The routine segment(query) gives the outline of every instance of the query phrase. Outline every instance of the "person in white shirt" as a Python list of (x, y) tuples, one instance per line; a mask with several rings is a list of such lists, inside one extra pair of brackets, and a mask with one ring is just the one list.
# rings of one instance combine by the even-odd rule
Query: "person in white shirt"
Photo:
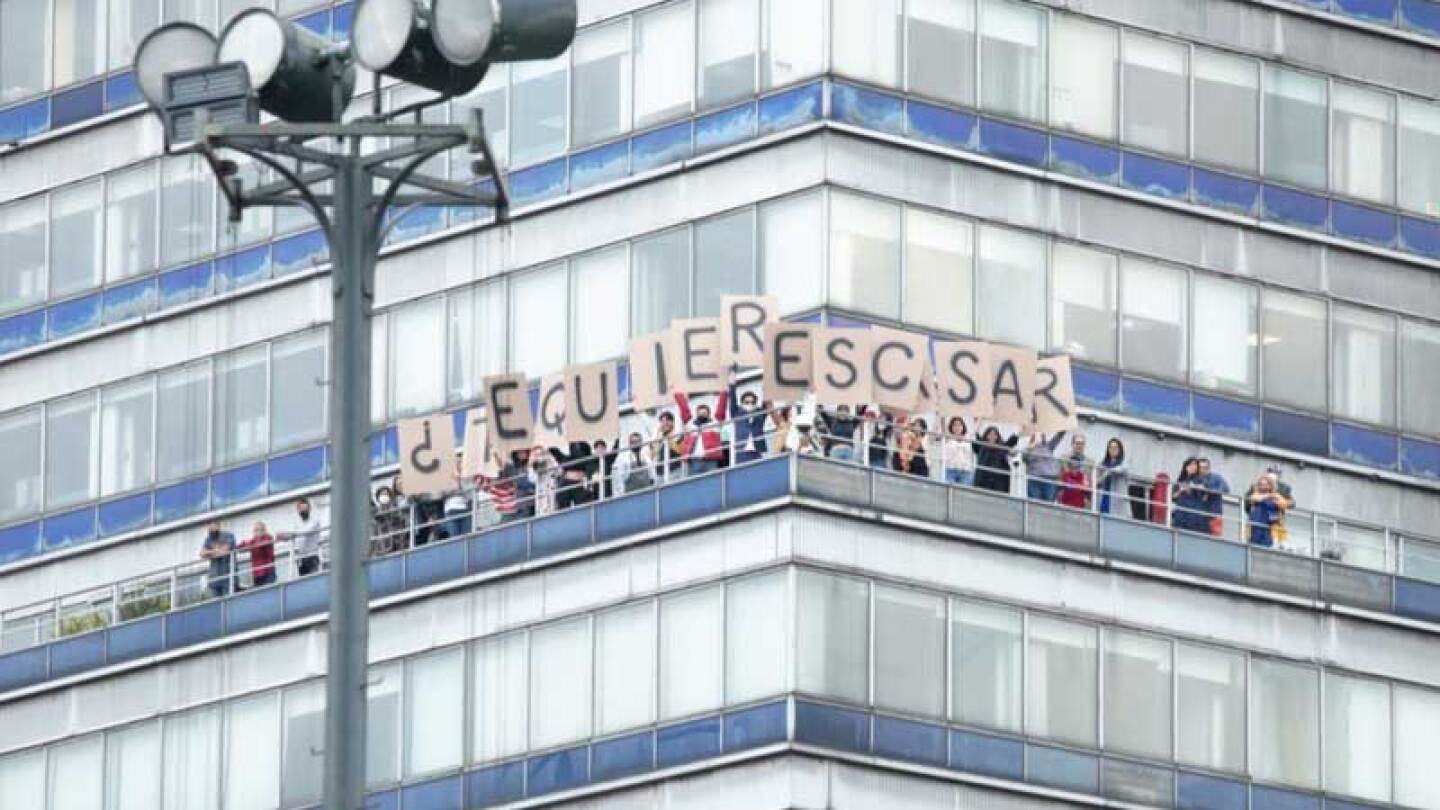
[(326, 540), (326, 526), (321, 517), (314, 511), (308, 498), (302, 497), (296, 501), (297, 522), (296, 529), (284, 535), (290, 541), (292, 553), (297, 561), (298, 576), (306, 576), (320, 571), (322, 549)]
[(616, 496), (645, 489), (654, 484), (654, 463), (639, 432), (632, 432), (628, 438), (628, 448), (622, 451), (616, 456), (611, 473), (614, 492)]
[(974, 484), (976, 461), (974, 447), (968, 433), (968, 429), (962, 417), (955, 416), (948, 420), (946, 434), (942, 441), (941, 452), (945, 479), (948, 483), (969, 486)]

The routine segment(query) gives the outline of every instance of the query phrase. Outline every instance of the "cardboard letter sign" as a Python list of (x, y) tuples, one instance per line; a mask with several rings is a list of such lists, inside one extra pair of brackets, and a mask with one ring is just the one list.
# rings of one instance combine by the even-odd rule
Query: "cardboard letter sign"
[(814, 385), (817, 403), (828, 406), (848, 405), (855, 407), (872, 400), (872, 385), (871, 364), (872, 344), (870, 331), (862, 329), (821, 328), (814, 331)]
[(488, 434), (487, 439), (492, 451), (500, 453), (502, 457), (508, 457), (512, 451), (532, 446), (532, 417), (525, 374), (513, 374), (487, 377), (483, 380), (484, 402), (488, 416)]
[(991, 395), (993, 406), (993, 420), (1018, 426), (1024, 432), (1032, 432), (1031, 396), (1035, 388), (1034, 384), (1037, 355), (1034, 350), (993, 343), (990, 347), (992, 376)]
[(917, 410), (921, 400), (921, 391), (928, 359), (928, 337), (883, 327), (872, 327), (872, 376), (875, 402), (883, 408), (909, 413)]
[(1033, 402), (1036, 429), (1040, 432), (1047, 433), (1075, 430), (1078, 426), (1072, 381), (1070, 359), (1068, 355), (1057, 355), (1040, 359), (1037, 364)]
[(637, 337), (631, 340), (629, 351), (632, 404), (638, 410), (648, 410), (665, 407), (673, 403), (672, 390), (679, 380), (675, 373), (679, 351), (674, 331), (668, 330)]
[(726, 375), (721, 373), (720, 352), (719, 321), (715, 318), (676, 319), (671, 325), (679, 348), (679, 379), (675, 384), (688, 394), (713, 393), (721, 391), (725, 385)]
[(777, 321), (778, 301), (775, 296), (736, 296), (727, 295), (721, 297), (721, 315), (719, 321), (720, 345), (720, 368), (727, 373), (733, 366), (760, 367), (764, 361), (764, 325)]
[(944, 424), (948, 424), (952, 417), (957, 416), (973, 419), (986, 419), (993, 415), (990, 345), (982, 341), (950, 341), (936, 343), (935, 350), (939, 395), (938, 409)]
[(765, 350), (763, 368), (763, 388), (766, 399), (773, 401), (797, 401), (803, 399), (808, 391), (812, 375), (812, 339), (814, 327), (806, 324), (771, 323), (764, 327)]
[(484, 411), (480, 408), (472, 408), (466, 414), (466, 427), (463, 448), (464, 455), (463, 460), (462, 474), (467, 480), (479, 475), (493, 478), (498, 476), (499, 468), (496, 463), (487, 440), (487, 429), (482, 415)]
[(558, 373), (548, 375), (541, 380), (539, 391), (535, 430), (535, 443), (548, 448), (568, 450), (568, 442), (566, 438), (567, 414), (566, 375)]
[(440, 495), (455, 488), (455, 448), (452, 416), (441, 413), (428, 416), (400, 420), (398, 427), (400, 458), (400, 479), (403, 490), (410, 495)]
[(618, 365), (613, 361), (603, 363), (571, 366), (565, 370), (565, 399), (570, 404), (566, 422), (566, 438), (571, 442), (593, 442), (601, 440), (614, 443), (619, 433)]

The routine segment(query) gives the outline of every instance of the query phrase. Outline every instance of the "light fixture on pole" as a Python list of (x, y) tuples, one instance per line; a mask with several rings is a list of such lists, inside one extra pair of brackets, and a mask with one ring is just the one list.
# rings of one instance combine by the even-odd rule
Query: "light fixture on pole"
[(456, 65), (470, 65), (479, 62), (507, 62), (551, 59), (565, 52), (573, 39), (578, 15), (576, 1), (538, 2), (534, 0), (433, 0), (435, 42), (441, 53)]
[(159, 111), (165, 107), (165, 81), (167, 74), (212, 66), (217, 60), (217, 40), (209, 31), (193, 23), (177, 22), (153, 30), (142, 39), (138, 46), (134, 60), (136, 80), (143, 97), (152, 108)]
[(414, 0), (358, 0), (351, 35), (356, 60), (370, 71), (399, 79), (448, 96), (464, 95), (478, 85), (490, 65), (485, 60), (463, 65), (450, 61), (437, 47), (435, 30), (429, 7)]
[(263, 8), (254, 8), (237, 15), (221, 32), (218, 47), (218, 62), (241, 62), (248, 68), (250, 85), (258, 95), (260, 108), (288, 122), (338, 122), (348, 106), (354, 90), (355, 69), (345, 50), (308, 30)]

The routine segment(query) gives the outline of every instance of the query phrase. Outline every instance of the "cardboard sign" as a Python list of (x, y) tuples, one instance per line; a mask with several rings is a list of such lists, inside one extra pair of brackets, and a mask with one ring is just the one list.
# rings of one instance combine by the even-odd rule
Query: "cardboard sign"
[(991, 393), (993, 411), (991, 419), (1020, 426), (1023, 432), (1032, 432), (1032, 395), (1035, 389), (1035, 373), (1037, 354), (1034, 350), (992, 343), (990, 347), (992, 376)]
[(720, 352), (720, 327), (718, 318), (695, 318), (691, 319), (679, 319), (672, 322), (673, 339), (679, 351), (677, 367), (678, 379), (675, 384), (688, 394), (707, 393), (716, 393), (723, 390), (728, 375), (722, 371)]
[(1074, 397), (1070, 359), (1068, 355), (1058, 355), (1051, 357), (1042, 358), (1037, 361), (1033, 404), (1035, 429), (1043, 433), (1050, 433), (1074, 430), (1078, 427)]
[(567, 414), (566, 375), (561, 373), (549, 374), (542, 379), (538, 391), (538, 405), (535, 417), (535, 443), (543, 447), (567, 450), (566, 430)]
[(798, 401), (806, 396), (811, 383), (813, 366), (813, 334), (816, 328), (808, 324), (770, 323), (764, 327), (763, 389), (767, 400), (773, 401)]
[(719, 320), (720, 352), (720, 368), (727, 373), (734, 366), (759, 367), (763, 365), (765, 352), (764, 325), (778, 321), (778, 299), (774, 296), (738, 296), (726, 295), (721, 297), (721, 314)]
[(829, 406), (848, 405), (855, 406), (872, 401), (872, 343), (870, 330), (863, 329), (817, 328), (813, 336), (813, 357), (814, 387), (818, 404)]
[(601, 363), (571, 366), (564, 373), (566, 401), (571, 404), (566, 421), (566, 437), (569, 442), (593, 442), (602, 440), (613, 444), (620, 431), (618, 384), (618, 367), (614, 361)]
[(948, 424), (952, 417), (959, 416), (968, 419), (989, 419), (993, 414), (992, 383), (990, 344), (980, 341), (948, 341), (935, 343), (935, 362), (937, 367), (938, 409), (944, 423)]
[(400, 420), (398, 427), (400, 458), (400, 484), (408, 495), (427, 495), (438, 496), (456, 488), (455, 444), (452, 418), (447, 414), (441, 413), (428, 416)]
[(672, 391), (679, 378), (675, 373), (680, 349), (675, 334), (671, 329), (634, 338), (630, 342), (629, 353), (632, 402), (636, 410), (648, 410), (665, 407), (673, 403)]
[(471, 479), (477, 475), (489, 477), (498, 477), (499, 467), (491, 451), (487, 438), (487, 429), (481, 408), (473, 408), (466, 413), (466, 429), (464, 433), (462, 475), (465, 479)]
[(488, 415), (487, 424), (487, 440), (493, 452), (497, 452), (506, 458), (514, 450), (531, 447), (533, 443), (533, 424), (525, 374), (517, 373), (487, 377), (482, 382), (484, 396), (483, 400)]
[(921, 389), (924, 379), (928, 353), (928, 337), (883, 327), (871, 327), (872, 348), (871, 357), (874, 401), (883, 408), (909, 413), (917, 411), (921, 403)]

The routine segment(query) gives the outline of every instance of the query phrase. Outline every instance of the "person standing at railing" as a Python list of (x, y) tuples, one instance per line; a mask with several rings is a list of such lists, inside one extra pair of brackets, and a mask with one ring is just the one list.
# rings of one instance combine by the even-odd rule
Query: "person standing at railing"
[(1061, 470), (1060, 460), (1055, 456), (1055, 451), (1063, 438), (1064, 432), (1051, 434), (1048, 441), (1043, 433), (1038, 433), (1032, 436), (1024, 455), (1028, 471), (1026, 491), (1029, 498), (1041, 501), (1054, 502), (1059, 492), (1059, 481)]
[(685, 432), (680, 451), (680, 457), (686, 461), (686, 475), (696, 475), (712, 471), (720, 467), (724, 458), (724, 450), (719, 430), (715, 426), (716, 421), (723, 422), (727, 417), (728, 391), (720, 392), (713, 415), (708, 404), (698, 404), (692, 412), (688, 396), (677, 388), (673, 393)]
[(618, 455), (614, 464), (612, 476), (616, 496), (643, 490), (653, 485), (655, 481), (655, 470), (654, 463), (640, 433), (632, 432), (628, 438), (628, 447)]
[(375, 490), (372, 502), (372, 533), (370, 545), (370, 557), (384, 556), (391, 553), (399, 547), (405, 528), (405, 521), (396, 508), (394, 494), (389, 486), (382, 485)]
[(1092, 463), (1085, 452), (1087, 440), (1083, 433), (1072, 436), (1070, 452), (1061, 460), (1061, 471), (1060, 476), (1061, 488), (1057, 500), (1064, 505), (1079, 509), (1088, 509), (1091, 503), (1092, 487)]
[(879, 469), (890, 469), (891, 444), (895, 429), (894, 421), (890, 415), (882, 410), (877, 412), (867, 406), (862, 411), (862, 416), (867, 422), (869, 433), (866, 452), (868, 466)]
[(284, 536), (290, 540), (292, 551), (297, 561), (298, 576), (305, 576), (318, 572), (321, 567), (321, 550), (325, 539), (324, 524), (319, 515), (314, 512), (308, 498), (302, 497), (295, 502), (297, 521), (296, 528)]
[(227, 596), (232, 592), (233, 558), (236, 542), (232, 533), (223, 531), (219, 521), (211, 521), (207, 526), (207, 531), (199, 555), (203, 559), (208, 560), (207, 587), (211, 595), (217, 598)]
[(589, 482), (597, 467), (597, 460), (589, 443), (585, 442), (571, 442), (565, 451), (555, 448), (550, 448), (549, 453), (554, 463), (555, 483), (555, 509), (563, 510), (589, 502), (590, 498)]
[(1230, 492), (1228, 481), (1220, 474), (1212, 471), (1211, 461), (1207, 458), (1199, 458), (1198, 463), (1198, 470), (1202, 485), (1202, 496), (1204, 500), (1205, 509), (1208, 514), (1208, 528), (1210, 535), (1219, 537), (1224, 535), (1224, 499)]
[(683, 452), (684, 436), (676, 430), (675, 415), (667, 410), (659, 414), (659, 428), (654, 437), (652, 455), (657, 467), (657, 477), (667, 480), (672, 476), (679, 473), (684, 457)]
[(819, 429), (823, 432), (825, 455), (841, 461), (854, 461), (856, 435), (860, 428), (861, 420), (854, 415), (849, 405), (839, 404), (834, 411), (828, 413), (822, 410), (820, 414), (822, 421)]
[(764, 456), (768, 449), (765, 431), (768, 403), (760, 403), (758, 395), (750, 389), (737, 396), (736, 381), (736, 373), (732, 368), (727, 385), (727, 393), (733, 408), (734, 461), (737, 465), (756, 460)]
[(249, 552), (249, 558), (252, 587), (261, 587), (275, 582), (274, 549), (275, 541), (263, 522), (257, 520), (252, 528), (252, 536), (237, 547)]
[(1099, 510), (1102, 514), (1125, 515), (1124, 500), (1128, 493), (1129, 478), (1125, 458), (1125, 448), (1121, 439), (1112, 437), (1107, 443), (1104, 457), (1097, 470), (1096, 490), (1100, 497)]
[(964, 486), (972, 486), (975, 481), (976, 466), (975, 449), (970, 437), (968, 428), (963, 418), (959, 416), (952, 416), (947, 423), (946, 433), (941, 442), (941, 454), (945, 480), (949, 483)]
[(1173, 514), (1171, 524), (1174, 528), (1197, 533), (1208, 534), (1210, 530), (1208, 513), (1206, 504), (1204, 481), (1199, 472), (1199, 458), (1191, 457), (1185, 460), (1173, 486), (1172, 498)]
[(619, 447), (617, 442), (613, 449), (603, 440), (597, 440), (594, 444), (594, 453), (596, 460), (596, 466), (590, 481), (591, 496), (593, 500), (604, 500), (613, 496), (612, 478), (614, 466), (617, 460)]
[(989, 425), (982, 433), (981, 437), (974, 442), (976, 462), (975, 487), (1008, 495), (1011, 488), (1010, 458), (1019, 441), (1019, 433), (1012, 435), (1008, 440), (1003, 438), (997, 426)]
[(1264, 547), (1272, 547), (1277, 540), (1282, 543), (1288, 537), (1284, 522), (1287, 499), (1277, 491), (1277, 477), (1272, 473), (1266, 473), (1258, 479), (1247, 494), (1245, 501), (1248, 520), (1248, 541), (1252, 544)]
[(553, 458), (544, 447), (537, 445), (530, 450), (527, 477), (532, 486), (532, 514), (538, 516), (550, 514), (556, 510), (556, 494), (559, 478), (559, 470)]
[(792, 439), (792, 409), (788, 406), (771, 407), (769, 413), (770, 419), (773, 426), (769, 448), (774, 455), (783, 455), (793, 450)]
[(931, 476), (922, 433), (915, 429), (907, 428), (900, 432), (896, 450), (892, 457), (892, 469), (896, 472), (927, 478)]

